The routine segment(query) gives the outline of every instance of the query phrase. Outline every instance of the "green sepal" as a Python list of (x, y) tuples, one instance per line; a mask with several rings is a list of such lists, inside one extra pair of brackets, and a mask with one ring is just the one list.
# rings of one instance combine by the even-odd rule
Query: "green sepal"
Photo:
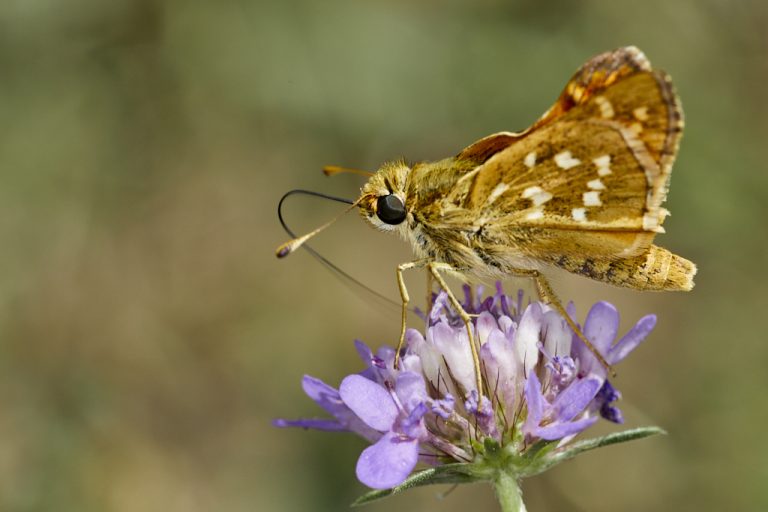
[(487, 479), (488, 478), (477, 474), (477, 471), (473, 464), (465, 463), (454, 463), (427, 469), (416, 473), (407, 478), (403, 483), (390, 489), (378, 490), (372, 491), (365, 494), (356, 499), (351, 506), (358, 506), (367, 504), (380, 499), (394, 495), (415, 487), (437, 484), (454, 484), (469, 483)]
[(581, 453), (602, 447), (634, 440), (640, 439), (654, 435), (663, 434), (667, 432), (659, 427), (650, 426), (648, 427), (641, 427), (610, 434), (597, 438), (589, 439), (573, 443), (560, 450), (555, 450), (543, 456), (537, 458), (519, 474), (522, 477), (528, 477), (539, 474), (562, 462), (573, 458)]
[(552, 441), (540, 440), (529, 448), (524, 452), (523, 457), (526, 460), (533, 460), (545, 457), (549, 453), (557, 447), (558, 441)]
[(490, 437), (486, 437), (483, 441), (483, 452), (486, 456), (491, 457), (496, 457), (502, 450), (501, 445), (494, 439)]

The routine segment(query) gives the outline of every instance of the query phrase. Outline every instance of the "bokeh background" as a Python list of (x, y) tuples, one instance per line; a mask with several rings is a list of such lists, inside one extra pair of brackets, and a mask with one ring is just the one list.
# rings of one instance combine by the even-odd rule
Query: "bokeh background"
[[(659, 424), (670, 435), (590, 453), (524, 485), (530, 511), (761, 510), (768, 509), (768, 451), (763, 443), (768, 416), (768, 340), (766, 336), (768, 237), (767, 159), (768, 7), (764, 1), (410, 1), (110, 0), (3, 0), (0, 11), (0, 511), (342, 511), (364, 488), (354, 480), (354, 464), (364, 442), (351, 436), (273, 429), (271, 419), (320, 413), (299, 387), (305, 372), (334, 384), (361, 367), (351, 346), (358, 336), (374, 346), (396, 340), (398, 309), (350, 289), (305, 253), (278, 262), (272, 252), (285, 239), (276, 217), (276, 201), (289, 189), (302, 187), (352, 198), (362, 183), (357, 176), (323, 177), (318, 169), (326, 163), (374, 169), (388, 159), (430, 160), (451, 155), (477, 138), (496, 131), (524, 128), (551, 104), (572, 72), (592, 54), (633, 43), (673, 76), (685, 108), (687, 125), (667, 204), (673, 214), (658, 242), (699, 263), (697, 286), (691, 294), (641, 294), (559, 274), (553, 277), (560, 296), (577, 301), (582, 315), (595, 299), (611, 300), (623, 311), (623, 330), (644, 313), (659, 313), (657, 331), (619, 370), (628, 425)], [(398, 239), (375, 233), (352, 214), (316, 239), (316, 247), (341, 267), (395, 299), (394, 267), (410, 253)], [(368, 510), (496, 510), (491, 489), (479, 485), (454, 489), (419, 489)], [(338, 204), (299, 198), (288, 202), (287, 219), (297, 231), (309, 230), (339, 210)], [(423, 296), (423, 277), (416, 272), (407, 279), (415, 297)], [(529, 284), (511, 280), (508, 290)]]

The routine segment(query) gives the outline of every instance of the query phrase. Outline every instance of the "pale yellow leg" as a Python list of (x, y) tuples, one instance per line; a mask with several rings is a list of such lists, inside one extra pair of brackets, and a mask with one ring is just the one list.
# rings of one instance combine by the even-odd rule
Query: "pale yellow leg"
[(402, 303), (401, 328), (399, 340), (395, 353), (394, 366), (395, 370), (399, 368), (400, 358), (401, 351), (404, 345), (407, 319), (407, 306), (410, 300), (409, 296), (403, 277), (403, 271), (409, 269), (421, 267), (428, 263), (425, 259), (416, 261), (399, 264), (396, 270), (396, 275)]
[(566, 321), (571, 328), (598, 360), (603, 367), (614, 377), (617, 375), (611, 366), (588, 339), (566, 311), (562, 304), (554, 292), (549, 283), (542, 273), (536, 270), (522, 269), (513, 269), (511, 273), (517, 276), (524, 277), (529, 277), (533, 279), (540, 299), (554, 308)]
[(477, 390), (481, 396), (483, 392), (482, 379), (478, 349), (476, 344), (474, 338), (470, 315), (463, 308), (439, 273), (440, 271), (453, 270), (451, 266), (445, 263), (431, 262), (427, 264), (428, 270), (438, 283), (441, 288), (445, 291), (452, 306), (458, 313), (464, 322), (467, 332), (475, 371)]

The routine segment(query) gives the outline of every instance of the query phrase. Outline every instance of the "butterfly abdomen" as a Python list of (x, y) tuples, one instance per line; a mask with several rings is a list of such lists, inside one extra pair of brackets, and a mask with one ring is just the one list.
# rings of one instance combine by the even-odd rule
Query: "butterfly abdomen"
[(598, 260), (587, 258), (562, 257), (552, 263), (570, 272), (613, 285), (647, 291), (690, 291), (694, 285), (693, 279), (697, 270), (695, 264), (660, 247), (651, 245), (647, 251), (635, 257), (612, 260)]

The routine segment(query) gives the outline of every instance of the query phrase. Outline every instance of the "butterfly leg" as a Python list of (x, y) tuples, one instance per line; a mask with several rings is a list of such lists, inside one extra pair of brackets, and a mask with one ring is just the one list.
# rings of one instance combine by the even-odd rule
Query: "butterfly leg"
[(429, 272), (438, 283), (440, 287), (446, 292), (448, 299), (454, 309), (461, 317), (465, 325), (467, 332), (472, 356), (476, 379), (477, 390), (481, 395), (483, 389), (479, 356), (477, 346), (474, 339), (473, 330), (470, 316), (464, 309), (454, 295), (441, 275), (439, 271), (446, 271), (455, 270), (451, 266), (445, 263), (435, 262), (430, 262), (426, 264)]
[(404, 345), (406, 328), (407, 314), (407, 306), (410, 300), (409, 295), (403, 277), (403, 273), (405, 270), (422, 267), (428, 263), (427, 259), (403, 263), (398, 265), (396, 271), (397, 280), (402, 304), (401, 327), (399, 341), (395, 353), (394, 368), (398, 369), (400, 361), (400, 355)]
[(541, 300), (553, 307), (565, 320), (574, 332), (593, 354), (604, 368), (614, 377), (617, 375), (611, 366), (583, 333), (579, 327), (573, 320), (562, 305), (545, 276), (540, 272), (536, 270), (524, 269), (514, 269), (511, 273), (520, 277), (528, 277), (533, 279), (537, 289), (538, 294)]

